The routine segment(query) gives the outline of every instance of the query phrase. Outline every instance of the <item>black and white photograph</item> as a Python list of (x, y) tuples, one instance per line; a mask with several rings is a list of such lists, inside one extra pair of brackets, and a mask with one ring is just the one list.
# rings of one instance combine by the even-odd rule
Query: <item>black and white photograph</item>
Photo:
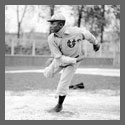
[(67, 5), (32, 5), (26, 4), (28, 5), (5, 5), (5, 79), (5, 120), (120, 120), (120, 5), (115, 4), (109, 5), (105, 4), (99, 5)]

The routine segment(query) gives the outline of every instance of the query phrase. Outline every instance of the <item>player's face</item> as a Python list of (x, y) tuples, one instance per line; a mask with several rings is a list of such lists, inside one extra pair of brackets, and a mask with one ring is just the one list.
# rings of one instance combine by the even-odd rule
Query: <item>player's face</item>
[(59, 31), (62, 27), (58, 21), (54, 21), (56, 22), (50, 22), (50, 31), (53, 33), (55, 33)]

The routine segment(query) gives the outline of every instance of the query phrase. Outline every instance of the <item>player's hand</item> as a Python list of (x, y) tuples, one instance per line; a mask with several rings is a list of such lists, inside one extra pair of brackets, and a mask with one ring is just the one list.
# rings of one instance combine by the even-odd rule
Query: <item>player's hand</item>
[(77, 62), (79, 62), (83, 60), (84, 58), (84, 56), (79, 56), (76, 61)]
[(94, 44), (93, 47), (94, 51), (97, 52), (99, 50), (100, 46), (99, 42), (98, 44)]

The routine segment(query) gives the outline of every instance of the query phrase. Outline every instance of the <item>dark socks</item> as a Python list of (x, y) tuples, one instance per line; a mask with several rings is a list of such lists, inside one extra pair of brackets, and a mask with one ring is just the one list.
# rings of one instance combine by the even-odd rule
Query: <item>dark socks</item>
[(62, 105), (66, 96), (67, 95), (61, 96), (59, 94), (59, 98), (58, 103), (60, 105)]
[(63, 109), (63, 106), (62, 105), (66, 96), (67, 95), (61, 96), (59, 94), (58, 104), (54, 107), (54, 111), (59, 112)]

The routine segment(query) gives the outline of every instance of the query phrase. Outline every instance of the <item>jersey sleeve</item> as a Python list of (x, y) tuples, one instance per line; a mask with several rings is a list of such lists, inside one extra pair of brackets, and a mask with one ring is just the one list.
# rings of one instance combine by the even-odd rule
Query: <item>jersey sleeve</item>
[(95, 44), (99, 43), (98, 42), (94, 35), (86, 29), (84, 28), (85, 29), (81, 29), (81, 31), (84, 36), (86, 40), (95, 45)]
[(48, 42), (49, 46), (52, 56), (54, 56), (55, 58), (59, 58), (63, 55), (62, 54), (59, 49), (55, 42), (54, 41), (53, 34), (48, 37)]
[(48, 42), (51, 53), (54, 58), (58, 59), (61, 63), (65, 63), (70, 64), (76, 63), (76, 58), (69, 57), (64, 55), (62, 55), (62, 53), (59, 48), (57, 44), (55, 43), (54, 38), (51, 34), (48, 38)]

